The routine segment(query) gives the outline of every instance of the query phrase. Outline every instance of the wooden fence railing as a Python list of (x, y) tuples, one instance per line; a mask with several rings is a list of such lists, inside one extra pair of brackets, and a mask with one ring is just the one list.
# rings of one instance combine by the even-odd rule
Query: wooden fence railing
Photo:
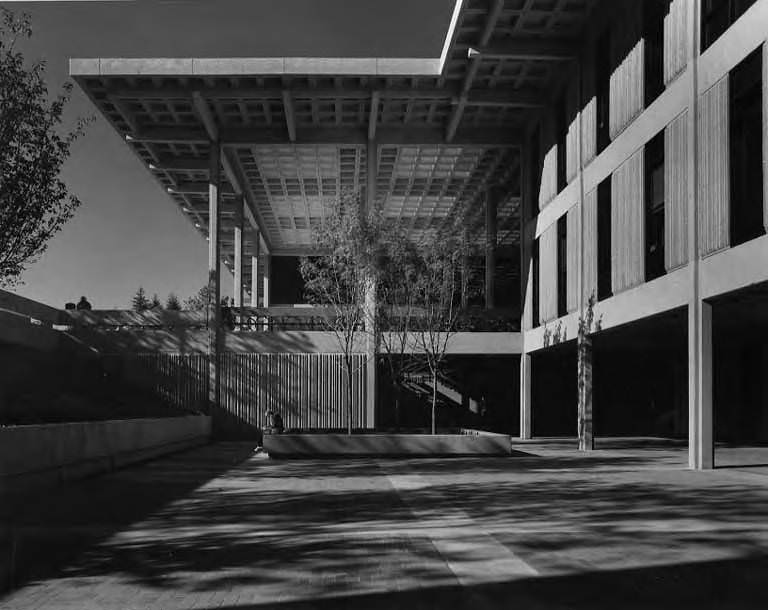
[[(226, 353), (221, 355), (221, 389), (219, 409), (213, 414), (215, 424), (227, 430), (263, 428), (266, 414), (270, 410), (280, 413), (286, 428), (344, 428), (347, 424), (346, 373), (342, 356), (338, 354), (252, 354)], [(173, 354), (148, 353), (111, 355), (110, 358), (119, 359), (124, 379), (151, 390), (171, 406), (204, 410), (208, 402), (209, 375), (208, 356), (203, 354)], [(365, 354), (356, 354), (353, 358), (353, 427), (367, 427), (365, 403)]]

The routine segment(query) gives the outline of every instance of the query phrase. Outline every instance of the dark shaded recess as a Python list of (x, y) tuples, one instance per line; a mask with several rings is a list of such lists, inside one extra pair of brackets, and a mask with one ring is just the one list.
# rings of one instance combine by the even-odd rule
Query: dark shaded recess
[(540, 269), (539, 237), (533, 240), (531, 265), (532, 271), (532, 284), (531, 291), (532, 297), (531, 301), (532, 319), (532, 328), (538, 327), (540, 323), (539, 309)]
[(730, 245), (735, 246), (765, 234), (763, 219), (763, 164), (762, 69), (762, 47), (761, 45), (731, 71), (729, 80), (730, 118)]
[[(458, 400), (438, 393), (437, 427), (465, 427), (515, 435), (519, 434), (519, 355), (501, 356), (475, 355), (470, 356), (449, 356), (446, 360), (445, 370), (440, 379), (440, 383), (460, 396)], [(428, 370), (425, 363), (416, 361), (410, 364), (409, 369), (413, 374), (401, 393), (399, 424), (402, 428), (427, 428), (431, 421), (431, 389)], [(388, 366), (382, 358), (379, 364), (379, 420), (376, 425), (384, 429), (394, 428), (398, 425), (395, 410), (395, 395)], [(424, 382), (420, 383), (415, 377), (424, 375)], [(483, 399), (485, 403), (485, 413), (480, 412)]]
[(308, 302), (304, 293), (304, 282), (300, 272), (300, 258), (292, 256), (272, 256), (271, 261), (271, 284), (270, 305), (291, 304), (303, 304)]
[(669, 14), (671, 0), (643, 0), (642, 4), (643, 16), (643, 34), (645, 41), (645, 72), (644, 76), (645, 106), (648, 107), (664, 90), (663, 52), (664, 48), (664, 19)]
[(713, 301), (713, 386), (714, 432), (715, 440), (731, 443), (768, 444), (768, 282), (751, 288), (735, 292)]
[(735, 22), (756, 0), (702, 0), (701, 5), (701, 51), (704, 51), (727, 30), (729, 26)]
[(557, 309), (559, 317), (565, 316), (567, 313), (567, 214), (557, 220)]
[(531, 354), (531, 381), (532, 431), (534, 436), (577, 436), (577, 415), (578, 399), (576, 342), (570, 341)]
[(597, 202), (597, 299), (601, 300), (612, 296), (611, 238), (611, 177), (609, 176), (598, 185)]
[(0, 425), (26, 425), (150, 417), (173, 417), (201, 411), (205, 404), (174, 405), (152, 387), (141, 383), (126, 373), (121, 358), (95, 354), (69, 345), (64, 345), (50, 352), (46, 352), (22, 346), (0, 343), (0, 366), (3, 381), (0, 385)]
[(644, 149), (645, 161), (645, 263), (645, 281), (650, 281), (665, 274), (665, 252), (664, 248), (665, 238), (664, 158), (664, 129), (647, 143)]
[(593, 415), (595, 436), (655, 436), (667, 438), (687, 438), (688, 389), (687, 348), (687, 315), (685, 310), (678, 310), (605, 331), (593, 337)]
[(610, 30), (606, 29), (597, 40), (595, 51), (595, 63), (594, 70), (596, 101), (596, 138), (597, 152), (599, 153), (607, 147), (610, 142), (609, 119), (610, 91), (610, 76), (612, 71), (611, 56), (611, 45)]

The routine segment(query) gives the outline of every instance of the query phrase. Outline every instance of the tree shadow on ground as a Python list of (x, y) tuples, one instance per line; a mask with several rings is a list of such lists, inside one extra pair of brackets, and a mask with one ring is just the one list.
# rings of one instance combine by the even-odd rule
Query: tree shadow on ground
[(3, 493), (0, 500), (0, 590), (55, 573), (72, 561), (84, 550), (108, 538), (116, 532), (188, 494), (208, 481), (235, 467), (253, 453), (254, 444), (243, 443), (215, 447), (209, 446), (185, 451), (139, 466), (135, 465), (108, 475), (97, 476), (51, 488), (26, 492)]
[(220, 610), (258, 610), (265, 608), (280, 610), (348, 610), (364, 608), (370, 610), (401, 608), (412, 610), (442, 610), (446, 608), (480, 610), (519, 608), (542, 610), (577, 610), (652, 609), (731, 610), (764, 609), (768, 604), (768, 594), (764, 578), (768, 565), (768, 557), (759, 556), (740, 559), (611, 571), (597, 571), (563, 576), (531, 578), (514, 581), (463, 587), (455, 585), (357, 595), (342, 595), (311, 600), (214, 606)]
[[(636, 607), (766, 607), (752, 601), (766, 599), (763, 583), (768, 553), (768, 489), (725, 479), (704, 478), (700, 473), (649, 467), (649, 459), (527, 457), (528, 465), (513, 459), (302, 461), (250, 460), (238, 465), (236, 449), (219, 447), (116, 474), (99, 497), (99, 485), (58, 501), (58, 511), (38, 513), (20, 524), (53, 518), (47, 528), (103, 528), (80, 546), (80, 552), (27, 575), (38, 580), (64, 578), (87, 583), (115, 579), (129, 586), (214, 594), (225, 589), (257, 592), (255, 608), (386, 608), (500, 607), (518, 602), (529, 608)], [(450, 564), (493, 558), (468, 556), (436, 547), (444, 537), (472, 544), (482, 537), (511, 551), (546, 576), (458, 588)], [(119, 506), (138, 493), (158, 496), (139, 510)], [(77, 514), (82, 509), (101, 515), (102, 519)], [(216, 471), (220, 476), (203, 487)]]

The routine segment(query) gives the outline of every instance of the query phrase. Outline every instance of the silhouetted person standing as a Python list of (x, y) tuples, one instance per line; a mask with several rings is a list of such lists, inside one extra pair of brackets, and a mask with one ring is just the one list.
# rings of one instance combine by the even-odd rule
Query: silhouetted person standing
[(88, 301), (85, 296), (81, 296), (80, 300), (79, 301), (76, 306), (77, 311), (78, 310), (91, 310), (92, 308), (91, 304)]

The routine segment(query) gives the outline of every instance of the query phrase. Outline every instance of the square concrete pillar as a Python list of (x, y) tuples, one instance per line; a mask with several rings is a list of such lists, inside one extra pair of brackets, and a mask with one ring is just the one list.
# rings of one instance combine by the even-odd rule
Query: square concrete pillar
[[(263, 285), (262, 296), (263, 308), (267, 309), (270, 305), (270, 288), (271, 266), (271, 255), (267, 254), (262, 255), (263, 273), (263, 279), (262, 277)], [(268, 332), (269, 328), (269, 320), (265, 319), (263, 330)]]
[(689, 467), (693, 469), (710, 469), (714, 467), (713, 416), (713, 383), (712, 305), (701, 299), (689, 305), (688, 330), (689, 394)]
[(524, 440), (532, 438), (532, 420), (531, 397), (531, 355), (523, 353), (520, 357), (520, 438)]

